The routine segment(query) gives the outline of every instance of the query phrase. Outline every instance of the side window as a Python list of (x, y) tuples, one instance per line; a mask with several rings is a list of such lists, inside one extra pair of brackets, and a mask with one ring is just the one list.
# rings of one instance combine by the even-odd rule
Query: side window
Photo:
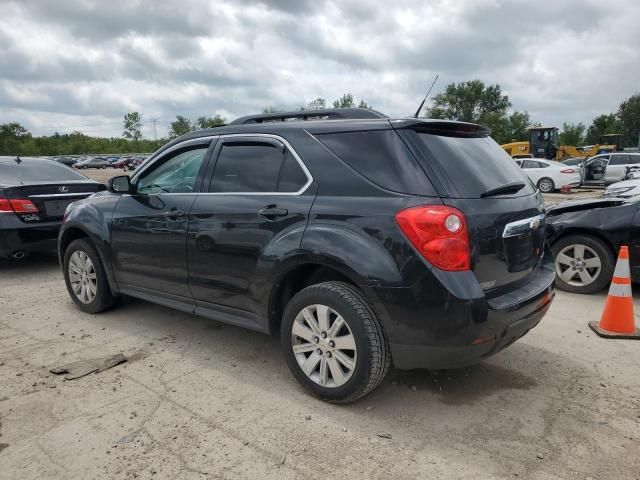
[(289, 152), (286, 156), (278, 186), (278, 192), (297, 192), (305, 185), (308, 179), (304, 172), (293, 155)]
[(144, 173), (138, 181), (137, 189), (137, 193), (144, 194), (175, 193), (188, 193), (194, 190), (196, 179), (208, 148), (208, 146), (199, 146), (159, 160), (158, 167), (153, 166), (151, 170)]
[(276, 192), (278, 180), (284, 156), (284, 149), (268, 143), (233, 142), (223, 144), (213, 174), (211, 185), (209, 190), (216, 193), (231, 192)]
[(537, 164), (537, 168), (545, 168), (549, 167), (549, 165), (545, 163), (541, 162), (536, 162)]
[(527, 160), (523, 162), (523, 166), (522, 167), (523, 169), (527, 169), (538, 168), (538, 162), (530, 161), (531, 160)]
[(627, 155), (612, 155), (609, 165), (625, 165), (629, 163), (629, 159)]
[(640, 155), (629, 155), (628, 165), (629, 164), (640, 164)]

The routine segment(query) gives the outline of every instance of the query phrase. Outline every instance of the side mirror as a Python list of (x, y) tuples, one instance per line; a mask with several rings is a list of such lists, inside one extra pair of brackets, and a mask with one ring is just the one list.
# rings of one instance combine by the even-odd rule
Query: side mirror
[(107, 181), (107, 190), (112, 193), (130, 193), (131, 189), (131, 185), (129, 176), (125, 175), (113, 177)]

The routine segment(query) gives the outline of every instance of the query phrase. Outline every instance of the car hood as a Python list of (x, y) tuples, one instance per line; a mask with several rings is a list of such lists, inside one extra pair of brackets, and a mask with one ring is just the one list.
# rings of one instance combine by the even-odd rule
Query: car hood
[(629, 202), (629, 200), (627, 199), (615, 197), (610, 197), (606, 198), (595, 198), (578, 200), (562, 201), (547, 208), (547, 216), (552, 217), (563, 213), (604, 208), (619, 206)]

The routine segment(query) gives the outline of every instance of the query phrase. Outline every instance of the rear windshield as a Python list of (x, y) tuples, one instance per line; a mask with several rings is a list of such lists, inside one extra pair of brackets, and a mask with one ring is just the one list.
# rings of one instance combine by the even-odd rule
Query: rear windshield
[(386, 189), (398, 192), (419, 195), (434, 195), (435, 191), (420, 166), (413, 157), (397, 133), (393, 130), (374, 130), (372, 131), (325, 134), (315, 136), (318, 140), (349, 166), (370, 181)]
[(14, 161), (8, 162), (0, 162), (0, 183), (13, 183), (17, 184), (30, 182), (63, 181), (86, 180), (84, 176), (64, 165), (56, 162), (45, 160), (41, 160), (23, 159), (20, 164)]
[(490, 137), (460, 138), (462, 137), (436, 135), (424, 133), (417, 133), (420, 143), (424, 148), (426, 155), (425, 159), (419, 161), (434, 162), (438, 165), (437, 172), (449, 178), (449, 189), (456, 191), (449, 194), (454, 197), (469, 198), (478, 198), (486, 191), (514, 182), (523, 182), (526, 186), (515, 195), (519, 196), (533, 194), (534, 190), (527, 176), (511, 157)]

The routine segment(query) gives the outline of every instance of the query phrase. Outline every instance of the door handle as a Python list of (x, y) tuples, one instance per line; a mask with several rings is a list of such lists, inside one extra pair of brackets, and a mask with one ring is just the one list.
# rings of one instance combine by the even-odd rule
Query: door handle
[(164, 216), (170, 219), (174, 219), (174, 220), (185, 216), (185, 212), (181, 209), (174, 207), (169, 210), (163, 213)]
[(266, 219), (273, 220), (278, 217), (283, 217), (288, 215), (288, 210), (283, 208), (278, 208), (274, 206), (270, 206), (262, 208), (257, 211), (259, 215), (266, 218)]

